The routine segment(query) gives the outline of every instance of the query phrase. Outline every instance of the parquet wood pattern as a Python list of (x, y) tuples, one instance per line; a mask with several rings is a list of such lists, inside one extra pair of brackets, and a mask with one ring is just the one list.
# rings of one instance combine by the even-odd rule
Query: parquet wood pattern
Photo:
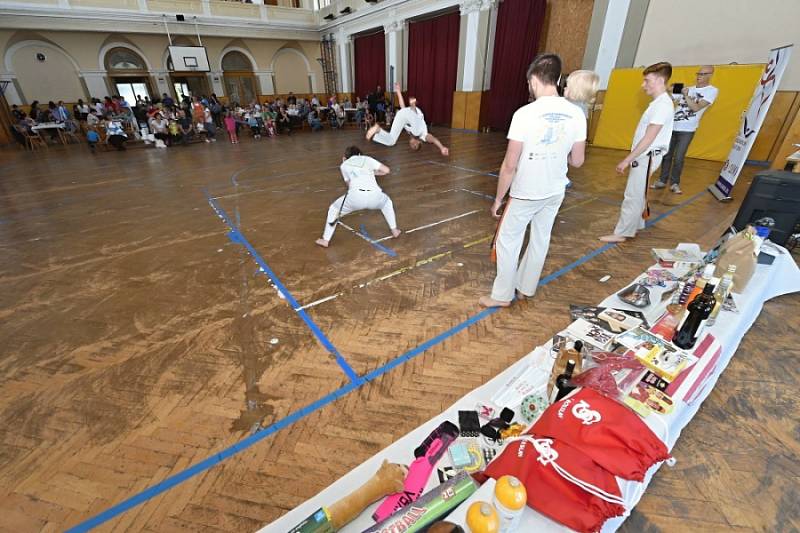
[[(0, 531), (57, 531), (78, 523), (241, 440), (255, 427), (266, 427), (344, 385), (347, 377), (242, 248), (226, 238), (227, 228), (209, 207), (204, 190), (240, 223), (240, 229), (301, 305), (342, 291), (342, 295), (307, 311), (358, 374), (366, 373), (477, 314), (477, 298), (489, 290), (494, 273), (485, 239), (494, 230), (486, 199), (458, 189), (493, 195), (496, 179), (481, 172), (497, 172), (506, 143), (501, 134), (473, 134), (436, 130), (453, 153), (445, 160), (427, 147), (415, 154), (401, 144), (393, 148), (366, 145), (355, 131), (302, 134), (270, 140), (91, 155), (75, 145), (38, 155), (0, 151), (0, 340)], [(688, 240), (710, 245), (733, 217), (755, 169), (747, 168), (731, 204), (721, 204), (704, 194), (625, 245), (612, 248), (539, 289), (535, 298), (491, 315), (369, 383), (216, 466), (101, 526), (100, 531), (252, 531), (280, 516), (512, 363), (569, 322), (568, 303), (596, 303), (650, 264), (649, 248)], [(790, 531), (800, 529), (798, 379), (795, 338), (798, 295), (769, 302), (716, 388), (676, 446), (677, 467), (660, 471), (624, 531)], [(485, 211), (382, 243), (397, 253), (393, 258), (339, 227), (328, 251), (315, 247), (330, 202), (344, 190), (337, 168), (344, 146), (357, 143), (394, 169), (381, 183), (394, 202), (401, 228), (410, 229), (477, 209)], [(595, 238), (613, 229), (625, 180), (613, 174), (620, 152), (590, 148), (585, 167), (569, 172), (575, 183), (557, 219), (545, 276), (602, 246)], [(653, 211), (664, 212), (690, 198), (715, 179), (718, 163), (690, 160), (684, 169), (684, 195), (652, 194)], [(379, 212), (349, 215), (345, 222), (376, 237), (388, 234)], [(357, 286), (409, 266), (402, 274), (361, 287)]]

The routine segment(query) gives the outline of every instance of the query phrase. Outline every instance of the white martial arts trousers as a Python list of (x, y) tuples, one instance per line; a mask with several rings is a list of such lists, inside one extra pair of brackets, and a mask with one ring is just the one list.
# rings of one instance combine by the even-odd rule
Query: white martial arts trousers
[[(409, 123), (410, 115), (415, 112), (411, 109), (407, 107), (398, 111), (393, 120), (390, 133), (382, 129), (381, 129), (373, 136), (372, 140), (381, 144), (388, 146), (394, 146), (405, 127)], [(427, 130), (419, 139), (424, 142), (427, 135)]]
[[(491, 298), (498, 301), (507, 302), (512, 300), (516, 290), (527, 296), (533, 296), (536, 291), (549, 246), (551, 231), (560, 206), (564, 198), (564, 194), (558, 194), (547, 198), (536, 200), (527, 200), (510, 198), (501, 221), (496, 241), (497, 273), (492, 289)], [(528, 246), (521, 261), (519, 257), (526, 229), (529, 224), (531, 228)]]
[(322, 238), (327, 241), (330, 241), (338, 224), (336, 224), (337, 216), (343, 216), (355, 211), (364, 210), (380, 210), (390, 228), (394, 230), (397, 226), (392, 200), (386, 194), (381, 191), (377, 191), (357, 189), (350, 189), (347, 194), (340, 197), (330, 205)]
[[(645, 195), (647, 190), (649, 177), (647, 173), (649, 155), (645, 154), (634, 160), (631, 166), (621, 208), (620, 217), (613, 234), (630, 238), (635, 236), (638, 230), (645, 228), (645, 220), (642, 215), (646, 204), (646, 199)], [(663, 151), (655, 151), (650, 162), (650, 175), (656, 172), (660, 165), (663, 157)]]

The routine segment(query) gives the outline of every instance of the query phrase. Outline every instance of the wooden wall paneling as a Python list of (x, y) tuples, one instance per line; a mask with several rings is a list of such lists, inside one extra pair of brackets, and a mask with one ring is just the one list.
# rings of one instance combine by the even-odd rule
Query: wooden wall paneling
[[(781, 143), (772, 159), (771, 169), (783, 169), (786, 163), (786, 158), (799, 149), (793, 145), (800, 142), (800, 113), (795, 105), (795, 111), (794, 116), (788, 127)], [(796, 99), (800, 101), (800, 94)]]
[(483, 93), (479, 90), (478, 91), (466, 93), (466, 108), (464, 128), (470, 130), (479, 130), (480, 126), (480, 112), (482, 104), (482, 97)]
[(769, 110), (765, 118), (756, 140), (752, 147), (748, 158), (752, 160), (764, 161), (768, 160), (776, 144), (780, 145), (781, 140), (780, 135), (781, 131), (785, 131), (784, 125), (788, 122), (790, 124), (793, 117), (789, 114), (798, 93), (794, 91), (778, 91), (775, 95)]
[(467, 92), (455, 91), (453, 98), (453, 106), (451, 126), (453, 128), (461, 129), (465, 128), (465, 124), (467, 101)]
[(542, 52), (550, 52), (557, 53), (562, 59), (564, 72), (570, 72), (581, 68), (587, 40), (595, 0), (548, 0), (543, 34), (539, 49)]

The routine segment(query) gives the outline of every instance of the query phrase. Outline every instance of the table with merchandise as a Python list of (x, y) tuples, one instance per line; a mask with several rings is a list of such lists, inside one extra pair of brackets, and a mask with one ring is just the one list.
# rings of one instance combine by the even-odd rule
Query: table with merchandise
[(674, 249), (653, 249), (655, 264), (628, 285), (596, 306), (570, 305), (573, 321), (567, 328), (437, 416), (375, 455), (310, 499), (260, 531), (269, 533), (376, 532), (486, 533), (495, 532), (616, 531), (638, 502), (661, 464), (674, 465), (670, 450), (712, 389), (767, 300), (800, 290), (800, 269), (786, 249), (767, 241), (761, 243), (750, 227), (704, 255), (696, 245), (683, 244)]

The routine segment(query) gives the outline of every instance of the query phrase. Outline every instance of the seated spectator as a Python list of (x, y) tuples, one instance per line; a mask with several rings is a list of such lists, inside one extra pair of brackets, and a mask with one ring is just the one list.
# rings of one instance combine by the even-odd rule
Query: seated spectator
[(282, 107), (278, 116), (277, 123), (277, 129), (279, 133), (285, 131), (291, 136), (292, 131), (292, 127), (291, 118), (288, 114), (286, 107)]
[[(180, 126), (176, 118), (173, 118), (168, 121), (168, 129), (171, 143), (180, 143), (183, 139)], [(178, 113), (185, 115), (185, 114), (182, 110)]]
[(150, 120), (149, 127), (155, 138), (162, 141), (167, 146), (171, 144), (169, 132), (169, 124), (161, 112), (157, 112), (154, 117)]
[(250, 129), (254, 139), (261, 139), (261, 126), (255, 113), (247, 113), (246, 116), (246, 121)]
[(100, 122), (96, 109), (91, 109), (89, 113), (86, 118), (87, 126), (91, 128), (92, 127), (97, 127)]
[(98, 133), (94, 127), (93, 127), (88, 130), (86, 135), (89, 148), (92, 154), (96, 154), (96, 144), (100, 141), (100, 137)]
[(12, 108), (12, 115), (16, 122), (17, 122), (21, 120), (25, 117), (25, 113), (19, 109), (17, 105), (13, 103)]
[(162, 102), (161, 100), (162, 105), (166, 108), (172, 108), (175, 104), (174, 100), (166, 93), (163, 93), (162, 96)]
[(103, 104), (99, 99), (95, 98), (94, 97), (92, 101), (96, 113), (98, 117), (100, 117), (104, 116), (104, 113), (105, 109)]
[(28, 112), (28, 117), (35, 122), (40, 122), (40, 118), (39, 115), (41, 112), (39, 108), (39, 104), (38, 100), (34, 100), (31, 104), (29, 114)]
[(110, 113), (106, 116), (106, 120), (104, 124), (107, 136), (106, 138), (106, 142), (112, 145), (120, 151), (126, 150), (125, 143), (127, 141), (127, 137), (120, 123), (114, 120)]
[(320, 103), (316, 95), (312, 94), (311, 101), (310, 103), (311, 107), (315, 108), (319, 107)]
[[(185, 113), (183, 113), (178, 116), (178, 124), (180, 136), (181, 137), (180, 142), (184, 144), (188, 143), (194, 135), (194, 125), (191, 118)], [(201, 122), (205, 119), (203, 118)]]
[(345, 107), (337, 103), (334, 106), (334, 110), (332, 114), (334, 116), (339, 128), (342, 128), (346, 120), (346, 116)]
[(86, 121), (89, 113), (89, 107), (82, 99), (78, 99), (77, 103), (73, 107), (73, 115), (77, 120), (82, 121)]
[(312, 129), (312, 131), (318, 131), (323, 129), (321, 121), (319, 118), (318, 113), (314, 108), (308, 114), (308, 122)]

